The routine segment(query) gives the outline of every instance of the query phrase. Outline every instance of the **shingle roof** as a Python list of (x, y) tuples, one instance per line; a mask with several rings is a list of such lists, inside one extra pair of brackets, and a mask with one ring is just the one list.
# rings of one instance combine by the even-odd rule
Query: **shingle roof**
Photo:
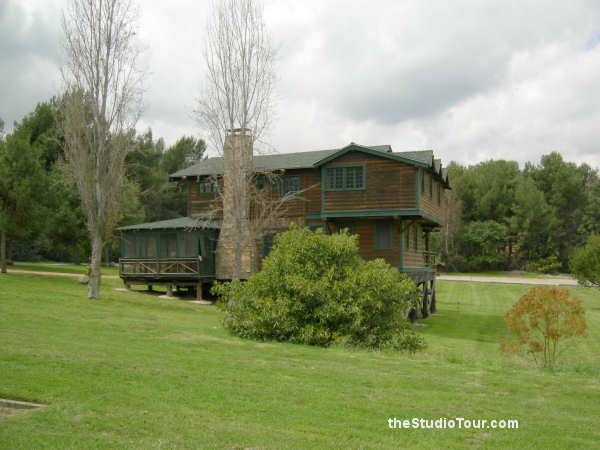
[(186, 217), (181, 217), (179, 218), (147, 223), (125, 226), (116, 229), (122, 231), (145, 230), (174, 229), (220, 229), (219, 223)]
[[(348, 147), (334, 149), (265, 155), (255, 155), (253, 158), (254, 167), (257, 172), (280, 170), (285, 170), (307, 168), (313, 167), (317, 163)], [(189, 177), (215, 175), (219, 175), (223, 173), (223, 157), (211, 157), (203, 160), (187, 168), (178, 171), (170, 175), (171, 180), (183, 179)], [(352, 146), (361, 147), (406, 159), (433, 169), (439, 174), (440, 164), (434, 164), (433, 154), (432, 150), (411, 151), (403, 152), (393, 152), (391, 145), (361, 146), (357, 144), (351, 143)]]

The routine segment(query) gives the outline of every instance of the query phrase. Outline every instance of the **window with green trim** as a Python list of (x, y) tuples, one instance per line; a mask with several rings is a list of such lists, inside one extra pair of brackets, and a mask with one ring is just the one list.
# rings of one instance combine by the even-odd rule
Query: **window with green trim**
[(217, 185), (215, 179), (205, 178), (200, 180), (196, 184), (196, 194), (217, 194)]
[(319, 229), (321, 229), (325, 231), (325, 224), (323, 223), (318, 223), (316, 224), (308, 224), (308, 226), (309, 230), (314, 232), (315, 231)]
[(175, 232), (171, 233), (160, 233), (159, 237), (160, 241), (160, 258), (173, 258), (177, 257), (177, 236)]
[(300, 175), (287, 175), (283, 177), (282, 184), (283, 189), (282, 190), (282, 195), (291, 194), (297, 194), (301, 189), (300, 179)]
[(441, 182), (438, 181), (437, 184), (437, 205), (440, 206), (441, 202)]
[(325, 169), (325, 173), (326, 183), (325, 190), (329, 191), (344, 190), (360, 190), (365, 189), (365, 168), (362, 164), (361, 166), (330, 167)]
[(414, 229), (414, 238), (413, 247), (416, 252), (418, 249), (418, 228), (415, 224)]
[(374, 249), (381, 250), (387, 250), (392, 249), (392, 221), (384, 221), (378, 220), (374, 222)]
[(432, 199), (433, 199), (433, 176), (430, 172), (429, 177), (429, 198)]
[(350, 222), (336, 222), (334, 225), (336, 234), (337, 233), (341, 233), (340, 232), (345, 229), (348, 229), (349, 234), (354, 234), (354, 223)]
[(197, 241), (197, 237), (195, 232), (181, 231), (178, 234), (178, 257), (194, 257), (198, 256)]
[(265, 232), (263, 235), (263, 250), (262, 255), (263, 253), (263, 258), (267, 256), (271, 252), (275, 235), (279, 233), (278, 231), (268, 231), (270, 232)]
[(267, 190), (265, 191), (275, 191), (279, 190), (280, 186), (280, 179), (277, 177), (268, 177), (262, 174), (256, 176), (256, 189), (259, 191)]

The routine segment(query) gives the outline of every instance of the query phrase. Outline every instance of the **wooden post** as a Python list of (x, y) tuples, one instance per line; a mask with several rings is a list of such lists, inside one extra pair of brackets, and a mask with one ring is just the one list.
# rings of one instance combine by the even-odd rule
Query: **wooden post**
[(127, 290), (131, 289), (131, 285), (128, 283), (124, 283), (126, 289), (129, 289)]
[(431, 301), (430, 310), (432, 314), (436, 312), (436, 303), (435, 284), (435, 279), (434, 279), (432, 280), (431, 281)]
[(201, 283), (196, 286), (196, 299), (198, 300), (202, 300), (202, 283)]
[(153, 290), (153, 286), (152, 285), (148, 285), (148, 291), (152, 292)]
[(167, 295), (170, 297), (174, 296), (173, 295), (173, 285), (169, 284), (167, 286)]
[(422, 317), (425, 318), (429, 315), (428, 294), (429, 293), (428, 288), (428, 283), (429, 282), (425, 281), (422, 286), (423, 286), (423, 290), (422, 311)]

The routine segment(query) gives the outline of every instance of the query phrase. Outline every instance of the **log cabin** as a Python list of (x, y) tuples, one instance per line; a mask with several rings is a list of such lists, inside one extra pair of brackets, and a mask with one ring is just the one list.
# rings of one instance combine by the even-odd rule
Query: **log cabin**
[[(260, 174), (277, 173), (277, 183), (268, 182), (270, 195), (288, 198), (277, 225), (263, 231), (258, 251), (263, 258), (269, 253), (274, 234), (286, 230), (290, 222), (329, 234), (345, 229), (358, 237), (360, 256), (366, 260), (381, 258), (413, 280), (422, 293), (419, 311), (410, 312), (413, 320), (419, 312), (423, 318), (435, 310), (435, 284), (436, 268), (435, 255), (430, 249), (430, 235), (444, 225), (445, 211), (444, 194), (449, 187), (447, 171), (431, 150), (395, 152), (390, 145), (362, 145), (354, 143), (336, 149), (252, 156), (251, 139), (246, 131), (232, 130), (226, 138), (222, 157), (208, 158), (171, 175), (169, 179), (185, 183), (187, 195), (187, 216), (164, 221), (121, 227), (121, 241), (120, 276), (128, 288), (131, 284), (166, 285), (170, 294), (174, 287), (193, 287), (201, 299), (203, 285), (206, 289), (213, 281), (231, 279), (233, 267), (231, 227), (231, 205), (227, 177), (232, 167), (245, 166), (239, 162), (244, 160), (260, 184)], [(253, 273), (251, 250), (245, 247), (240, 275), (243, 280)], [(246, 140), (250, 145), (241, 145), (239, 140)]]

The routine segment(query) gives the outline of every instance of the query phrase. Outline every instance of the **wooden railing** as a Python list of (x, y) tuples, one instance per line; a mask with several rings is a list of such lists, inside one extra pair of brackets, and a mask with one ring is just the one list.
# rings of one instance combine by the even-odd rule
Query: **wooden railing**
[(119, 273), (121, 276), (140, 277), (190, 277), (208, 275), (214, 275), (214, 268), (209, 261), (196, 258), (121, 258), (119, 261)]
[(426, 267), (430, 267), (435, 268), (436, 266), (436, 253), (434, 252), (428, 251), (424, 251), (423, 254), (423, 258), (424, 264)]

